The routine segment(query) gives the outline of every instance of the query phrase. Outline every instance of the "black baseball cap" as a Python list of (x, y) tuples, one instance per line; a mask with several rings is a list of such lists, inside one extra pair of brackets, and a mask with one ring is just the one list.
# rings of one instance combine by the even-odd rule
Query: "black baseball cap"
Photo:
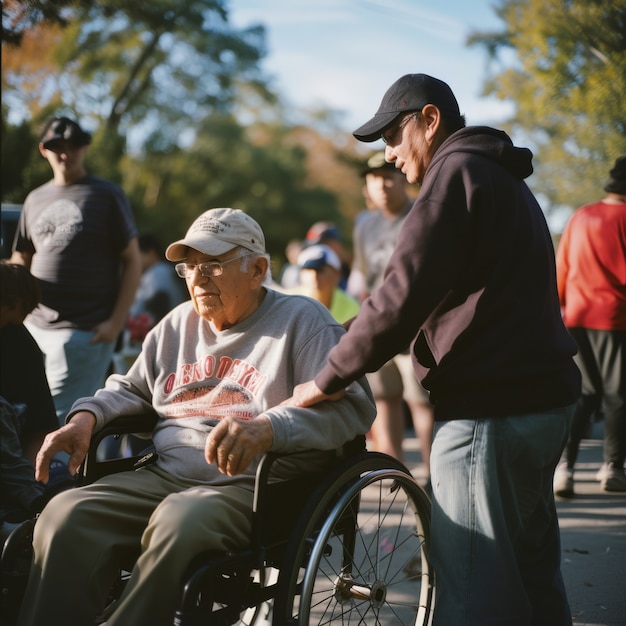
[(353, 132), (355, 138), (363, 142), (373, 142), (380, 138), (382, 133), (398, 116), (408, 112), (421, 110), (426, 104), (432, 104), (441, 110), (460, 116), (458, 103), (451, 89), (445, 82), (425, 74), (407, 74), (396, 81), (386, 92), (374, 117)]
[(91, 134), (83, 130), (76, 122), (65, 117), (51, 119), (40, 139), (45, 149), (52, 149), (57, 142), (66, 141), (76, 146), (81, 146), (90, 144), (91, 140)]

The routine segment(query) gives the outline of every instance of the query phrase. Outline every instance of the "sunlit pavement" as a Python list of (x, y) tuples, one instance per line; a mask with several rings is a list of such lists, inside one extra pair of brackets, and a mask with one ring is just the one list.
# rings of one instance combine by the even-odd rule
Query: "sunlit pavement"
[[(574, 626), (626, 626), (626, 494), (603, 492), (595, 476), (602, 462), (603, 424), (598, 422), (593, 428), (590, 439), (583, 440), (575, 473), (575, 497), (570, 500), (557, 500), (562, 542), (562, 570), (568, 594)], [(406, 457), (405, 462), (420, 483), (426, 474), (420, 462), (419, 443), (411, 431), (407, 431), (404, 447)]]

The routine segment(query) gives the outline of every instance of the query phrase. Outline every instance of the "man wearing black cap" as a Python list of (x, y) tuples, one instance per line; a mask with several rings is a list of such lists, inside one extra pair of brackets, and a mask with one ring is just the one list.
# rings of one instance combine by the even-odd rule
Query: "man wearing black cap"
[(56, 117), (45, 126), (38, 148), (52, 169), (53, 179), (30, 193), (25, 200), (16, 235), (12, 260), (29, 268), (41, 286), (41, 303), (24, 321), (45, 355), (46, 371), (60, 425), (76, 398), (92, 395), (104, 383), (117, 337), (122, 330), (140, 278), (141, 262), (137, 239), (137, 232), (128, 199), (117, 185), (87, 173), (84, 161), (92, 137), (74, 121), (65, 117)]
[(604, 189), (606, 195), (602, 200), (579, 208), (569, 221), (562, 235), (557, 253), (557, 275), (559, 296), (565, 323), (580, 348), (576, 360), (583, 377), (583, 392), (575, 411), (563, 461), (557, 469), (554, 483), (555, 493), (562, 497), (572, 497), (574, 493), (574, 468), (580, 443), (587, 432), (593, 414), (602, 409), (604, 413), (604, 463), (597, 476), (604, 491), (626, 492), (626, 475), (623, 468), (626, 455), (626, 283), (626, 155), (616, 160)]
[(299, 387), (288, 402), (302, 407), (336, 397), (359, 372), (375, 370), (410, 342), (416, 375), (430, 393), (436, 423), (431, 458), (433, 505), (430, 556), (437, 578), (434, 626), (484, 626), (506, 624), (560, 626), (572, 624), (560, 568), (560, 541), (552, 482), (580, 390), (580, 374), (572, 358), (577, 348), (562, 322), (557, 294), (553, 246), (543, 213), (524, 181), (532, 172), (530, 150), (515, 147), (504, 132), (485, 127), (466, 127), (454, 94), (446, 83), (422, 73), (402, 76), (387, 91), (375, 116), (353, 133), (365, 143), (381, 139), (386, 143), (385, 157), (406, 175), (408, 182), (422, 185), (417, 199), (406, 218), (381, 286), (369, 297), (315, 379)]
[[(390, 163), (385, 160), (384, 152), (378, 151), (369, 157), (363, 170), (366, 191), (372, 207), (364, 217), (356, 222), (353, 235), (354, 258), (352, 268), (356, 275), (363, 277), (363, 286), (358, 298), (361, 302), (383, 283), (385, 270), (413, 201), (409, 195), (405, 176)], [(405, 430), (404, 401), (409, 410), (414, 427), (419, 440), (424, 472), (424, 482), (428, 485), (430, 478), (430, 454), (433, 426), (432, 411), (427, 393), (415, 377), (407, 344), (406, 349), (392, 358), (377, 371), (368, 374), (368, 381), (376, 400), (377, 416), (370, 433), (373, 449), (403, 460), (402, 444)]]

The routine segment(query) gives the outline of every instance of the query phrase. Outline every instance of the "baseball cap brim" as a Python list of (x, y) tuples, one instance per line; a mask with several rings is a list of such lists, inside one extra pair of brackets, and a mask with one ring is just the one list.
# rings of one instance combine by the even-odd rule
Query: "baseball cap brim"
[(65, 141), (77, 147), (91, 144), (91, 134), (85, 131), (74, 121), (64, 117), (53, 119), (49, 124), (44, 134), (40, 140), (44, 148), (48, 150), (53, 149), (62, 142)]
[(391, 125), (398, 116), (402, 114), (396, 111), (391, 112), (378, 113), (372, 118), (353, 132), (353, 136), (358, 140), (366, 143), (373, 142), (379, 139), (386, 128)]
[(265, 254), (265, 240), (263, 232), (259, 224), (252, 218), (240, 210), (229, 208), (215, 208), (206, 211), (196, 218), (183, 238), (174, 242), (167, 247), (166, 258), (171, 261), (181, 261), (187, 258), (190, 249), (196, 250), (204, 254), (217, 257), (237, 247), (242, 247), (258, 254)]
[(177, 262), (182, 261), (187, 258), (190, 249), (196, 250), (204, 254), (216, 257), (226, 253), (235, 248), (237, 244), (215, 239), (209, 240), (205, 238), (200, 239), (186, 238), (170, 244), (167, 248), (165, 255), (168, 260)]

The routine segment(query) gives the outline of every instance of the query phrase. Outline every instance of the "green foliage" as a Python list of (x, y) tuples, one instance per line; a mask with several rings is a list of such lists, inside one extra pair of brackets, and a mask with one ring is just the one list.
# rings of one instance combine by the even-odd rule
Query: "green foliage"
[[(51, 178), (50, 168), (37, 152), (38, 126), (52, 115), (64, 114), (75, 119), (94, 135), (86, 160), (87, 171), (117, 182), (129, 195), (140, 231), (156, 233), (165, 243), (181, 236), (194, 218), (209, 207), (229, 206), (245, 210), (261, 222), (278, 272), (288, 240), (303, 237), (310, 225), (319, 220), (334, 221), (349, 238), (354, 215), (363, 207), (358, 169), (345, 165), (354, 155), (337, 155), (338, 145), (347, 153), (354, 152), (355, 141), (337, 126), (330, 112), (318, 112), (309, 127), (290, 126), (278, 99), (267, 86), (257, 64), (265, 53), (264, 30), (260, 25), (237, 31), (229, 25), (225, 0), (112, 0), (48, 3), (32, 0), (24, 5), (33, 12), (25, 22), (21, 45), (3, 59), (3, 94), (13, 113), (27, 111), (31, 118), (20, 127), (6, 124), (2, 142), (3, 165), (18, 145), (25, 153), (3, 168), (3, 199), (20, 202), (32, 188)], [(59, 11), (43, 15), (39, 9), (52, 10), (52, 3)]]
[[(55, 40), (50, 42), (44, 54), (56, 64), (57, 72), (42, 72), (40, 65), (32, 62), (32, 44), (29, 50), (31, 58), (3, 70), (3, 87), (14, 87), (12, 97), (19, 98), (35, 116), (40, 108), (55, 99), (77, 112), (80, 118), (106, 123), (109, 131), (125, 133), (139, 127), (145, 134), (156, 127), (173, 145), (184, 129), (215, 111), (227, 111), (232, 107), (238, 84), (248, 83), (266, 97), (272, 97), (264, 88), (258, 63), (265, 54), (264, 27), (257, 25), (237, 31), (229, 24), (224, 0), (102, 0), (98, 2), (61, 2), (57, 20), (49, 16), (42, 21), (63, 24)], [(36, 16), (51, 3), (29, 2), (26, 7)]]
[[(131, 198), (140, 230), (149, 230), (167, 233), (167, 240), (182, 236), (193, 219), (208, 208), (224, 206), (242, 209), (257, 219), (265, 231), (268, 249), (279, 265), (283, 260), (285, 247), (290, 239), (303, 237), (309, 225), (320, 219), (330, 219), (342, 223), (336, 196), (331, 191), (307, 182), (306, 155), (302, 148), (289, 142), (290, 130), (285, 128), (264, 128), (269, 141), (261, 145), (255, 144), (250, 132), (231, 117), (215, 115), (207, 118), (197, 132), (196, 141), (187, 149), (172, 146), (161, 151), (149, 150), (142, 162), (127, 157), (124, 163), (125, 178), (124, 187)], [(159, 145), (158, 137), (152, 136), (147, 145)]]
[(50, 169), (46, 161), (41, 156), (37, 149), (38, 135), (29, 122), (25, 121), (16, 126), (8, 126), (6, 119), (6, 108), (3, 104), (2, 113), (3, 120), (2, 147), (2, 198), (3, 202), (22, 203), (28, 191), (33, 188), (42, 184), (50, 178)]
[[(507, 59), (507, 67), (495, 71), (484, 84), (484, 92), (515, 103), (515, 114), (506, 126), (509, 131), (529, 138), (536, 154), (534, 188), (545, 194), (553, 206), (564, 205), (574, 207), (597, 198), (615, 158), (626, 153), (626, 117), (623, 112), (626, 99), (626, 4), (620, 0), (502, 0), (495, 10), (504, 23), (504, 30), (496, 33), (474, 33), (467, 42), (484, 46), (494, 61)], [(508, 63), (512, 51), (515, 57), (514, 64)]]

